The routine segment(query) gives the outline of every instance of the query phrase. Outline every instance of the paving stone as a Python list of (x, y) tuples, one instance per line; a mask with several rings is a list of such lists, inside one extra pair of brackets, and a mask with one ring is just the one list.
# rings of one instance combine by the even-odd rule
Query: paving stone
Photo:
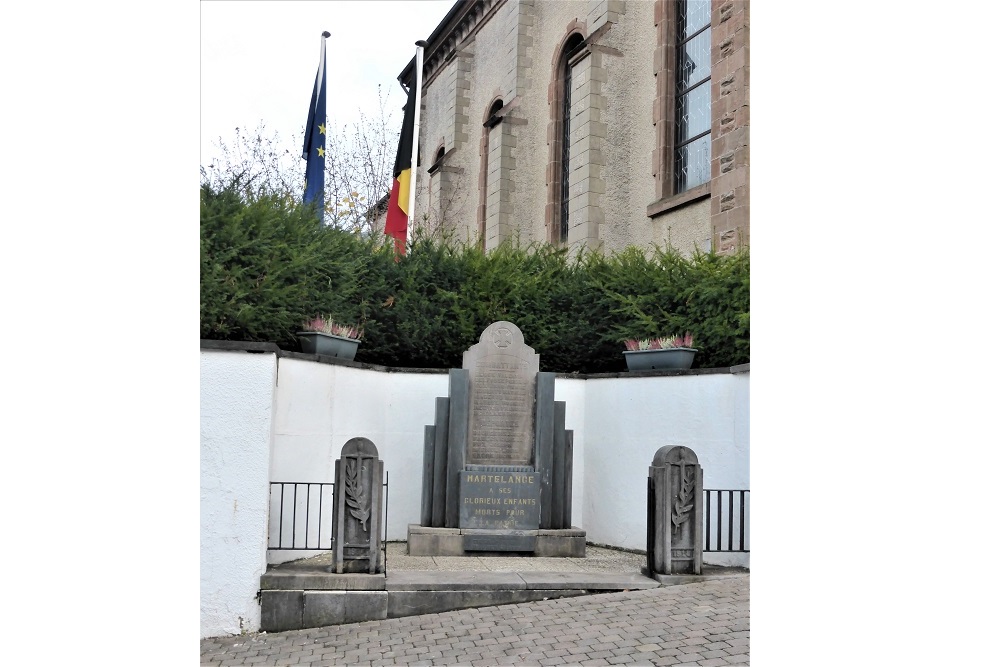
[[(471, 609), (345, 625), (226, 638), (210, 638), (201, 642), (201, 665), (229, 665), (424, 664), (550, 664), (638, 664), (675, 665), (698, 664), (702, 667), (749, 664), (748, 576), (676, 586)], [(697, 624), (705, 629), (690, 629)]]

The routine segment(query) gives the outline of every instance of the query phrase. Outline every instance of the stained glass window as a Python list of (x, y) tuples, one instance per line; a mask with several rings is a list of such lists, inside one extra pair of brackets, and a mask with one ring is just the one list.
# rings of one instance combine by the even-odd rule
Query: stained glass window
[(710, 177), (711, 88), (710, 77), (711, 67), (710, 0), (679, 0), (678, 5), (678, 33), (676, 107), (675, 170), (675, 192), (680, 193), (708, 181)]

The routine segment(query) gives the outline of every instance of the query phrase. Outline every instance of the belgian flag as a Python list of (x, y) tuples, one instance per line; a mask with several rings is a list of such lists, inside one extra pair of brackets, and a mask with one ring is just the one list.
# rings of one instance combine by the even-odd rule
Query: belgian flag
[(412, 153), (413, 149), (417, 85), (411, 85), (408, 90), (403, 122), (400, 134), (393, 174), (394, 179), (392, 185), (385, 227), (385, 234), (393, 237), (396, 241), (396, 247), (399, 254), (405, 254), (411, 189), (413, 185)]

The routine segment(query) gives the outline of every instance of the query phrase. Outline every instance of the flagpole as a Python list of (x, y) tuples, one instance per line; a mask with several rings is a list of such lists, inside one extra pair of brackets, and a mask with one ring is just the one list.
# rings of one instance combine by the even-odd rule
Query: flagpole
[(413, 231), (413, 218), (415, 203), (418, 154), (418, 143), (420, 116), (423, 59), (424, 47), (428, 46), (425, 40), (420, 40), (416, 42), (415, 69), (415, 100), (414, 109), (413, 142), (411, 156), (411, 180), (409, 192), (407, 227), (407, 245), (411, 244)]
[[(325, 207), (325, 185), (324, 181), (325, 163), (325, 139), (322, 135), (326, 121), (326, 40), (331, 34), (325, 30), (321, 34), (320, 56), (306, 123), (302, 157), (307, 161), (302, 203), (307, 204), (319, 201), (317, 207), (320, 221), (322, 224)], [(314, 162), (318, 159), (318, 165)]]

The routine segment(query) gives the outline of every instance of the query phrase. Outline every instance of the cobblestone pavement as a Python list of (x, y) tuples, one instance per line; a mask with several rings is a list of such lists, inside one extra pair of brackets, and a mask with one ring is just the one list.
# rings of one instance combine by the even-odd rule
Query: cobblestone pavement
[(691, 584), (472, 609), (305, 630), (207, 639), (201, 641), (201, 665), (567, 665), (649, 664), (706, 667), (749, 664), (749, 574)]

